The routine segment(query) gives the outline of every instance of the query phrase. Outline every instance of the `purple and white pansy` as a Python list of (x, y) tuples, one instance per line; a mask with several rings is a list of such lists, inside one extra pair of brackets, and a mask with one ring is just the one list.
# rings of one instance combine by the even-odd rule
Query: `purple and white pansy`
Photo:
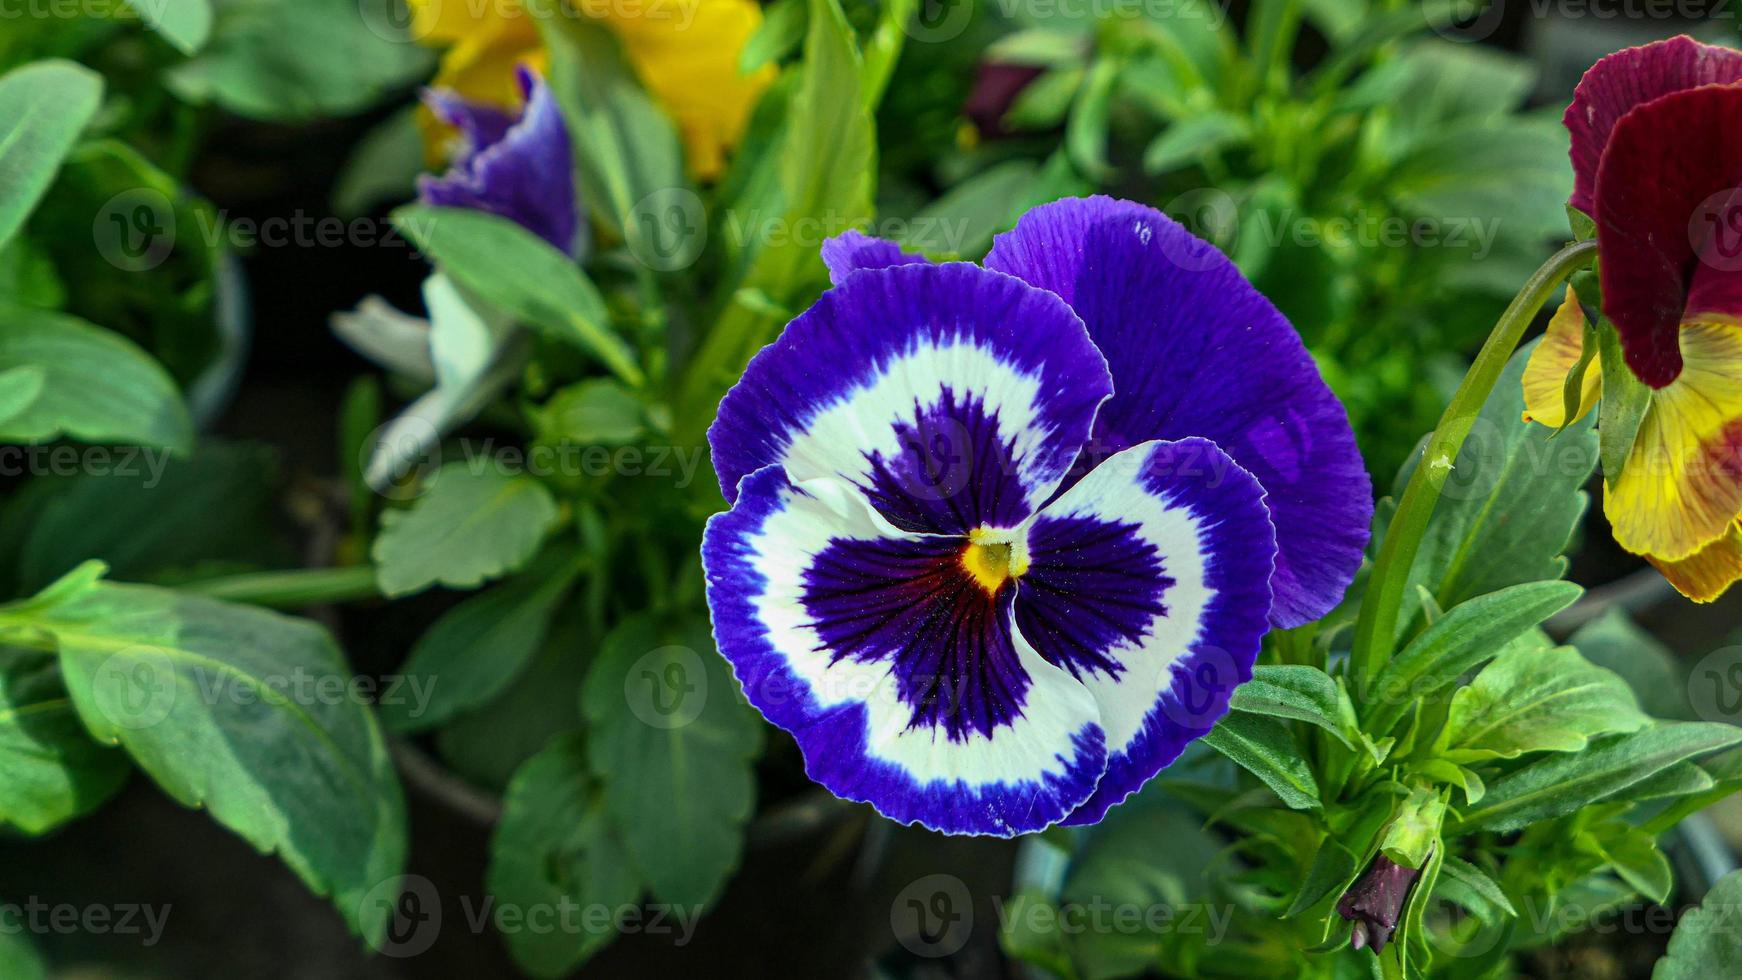
[(755, 706), (798, 739), (810, 776), (841, 797), (869, 802), (888, 818), (953, 833), (1013, 835), (1060, 823), (1093, 823), (1155, 775), (1225, 714), (1232, 689), (1248, 678), (1265, 631), (1319, 618), (1338, 603), (1360, 564), (1372, 512), (1371, 489), (1347, 420), (1291, 326), (1221, 254), (1154, 209), (1104, 198), (1066, 200), (1034, 209), (996, 242), (984, 265), (935, 263), (854, 232), (824, 245), (834, 287), (752, 360), (708, 434), (729, 511), (710, 520), (702, 551), (717, 642)]

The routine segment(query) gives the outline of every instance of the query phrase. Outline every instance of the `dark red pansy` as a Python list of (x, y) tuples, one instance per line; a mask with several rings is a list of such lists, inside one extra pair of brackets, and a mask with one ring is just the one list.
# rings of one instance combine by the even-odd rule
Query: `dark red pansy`
[(1742, 212), (1731, 208), (1729, 200), (1742, 179), (1742, 85), (1742, 53), (1680, 37), (1616, 53), (1601, 60), (1587, 72), (1566, 115), (1576, 187), (1570, 203), (1593, 217), (1597, 226), (1605, 312), (1617, 327), (1629, 367), (1644, 382), (1659, 389), (1675, 380), (1683, 368), (1678, 333), (1683, 322), (1704, 315), (1742, 316)]

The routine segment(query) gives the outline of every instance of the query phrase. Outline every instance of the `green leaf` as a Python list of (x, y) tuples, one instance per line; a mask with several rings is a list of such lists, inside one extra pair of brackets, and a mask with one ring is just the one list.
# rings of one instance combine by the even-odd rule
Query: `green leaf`
[(410, 733), (441, 725), (461, 713), (492, 701), (516, 680), (543, 645), (553, 615), (580, 571), (572, 553), (554, 549), (547, 560), (537, 562), (518, 577), (479, 593), (447, 612), (419, 639), (399, 673), (428, 692), (428, 699), (410, 698), (383, 705), (383, 721), (394, 731)]
[(92, 583), (93, 569), (85, 567), (31, 601), (0, 609), (0, 626), (45, 631), (56, 639), (66, 687), (85, 727), (100, 741), (121, 746), (174, 800), (204, 810), (264, 853), (276, 852), (315, 893), (329, 896), (353, 929), (372, 942), (384, 935), (391, 911), (367, 897), (373, 888), (401, 874), (405, 855), (405, 811), (393, 765), (371, 711), (353, 691), (351, 673), (327, 633), (312, 623), (261, 610), (144, 587)]
[[(1140, 792), (1108, 813), (1101, 823), (1086, 830), (1085, 838), (1074, 854), (1060, 887), (1058, 901), (1065, 909), (1123, 908), (1166, 911), (1171, 922), (1208, 921), (1202, 917), (1224, 907), (1208, 889), (1208, 877), (1224, 842), (1203, 828), (1202, 819), (1158, 793)], [(1071, 958), (1084, 980), (1135, 976), (1149, 970), (1177, 976), (1197, 971), (1167, 969), (1173, 958), (1194, 947), (1201, 952), (1212, 929), (1188, 935), (1183, 929), (1164, 932), (1152, 929), (1082, 928), (1060, 923)], [(1154, 847), (1156, 841), (1169, 841), (1169, 847)]]
[(161, 367), (132, 342), (76, 318), (42, 310), (16, 306), (0, 300), (0, 371), (32, 366), (45, 373), (41, 391), (27, 407), (0, 423), (0, 440), (39, 443), (65, 436), (88, 442), (112, 442), (164, 448), (181, 454), (192, 450), (193, 425), (175, 383)]
[(554, 341), (573, 345), (594, 355), (628, 385), (639, 387), (645, 380), (632, 348), (612, 330), (609, 311), (595, 286), (568, 256), (511, 220), (477, 210), (410, 205), (394, 212), (393, 221), (444, 273), (491, 304), (501, 307)]
[(1432, 758), (1417, 764), (1417, 771), (1424, 775), (1437, 781), (1458, 787), (1463, 791), (1467, 805), (1474, 805), (1487, 793), (1485, 783), (1475, 771), (1440, 758)]
[(336, 178), (332, 197), (334, 214), (347, 218), (364, 217), (380, 204), (402, 202), (415, 196), (415, 179), (428, 166), (419, 118), (421, 107), (410, 106), (382, 121), (360, 139)]
[(1459, 903), (1487, 921), (1492, 922), (1501, 916), (1516, 917), (1518, 913), (1501, 887), (1486, 872), (1453, 854), (1447, 854), (1442, 865), (1440, 887), (1443, 891), (1449, 883), (1460, 886)]
[(1387, 857), (1404, 867), (1419, 868), (1424, 866), (1430, 852), (1439, 843), (1440, 829), (1447, 811), (1446, 803), (1437, 789), (1418, 788), (1412, 792), (1384, 833), (1380, 842), (1380, 851)]
[(1599, 354), (1602, 372), (1603, 394), (1598, 411), (1602, 469), (1606, 485), (1612, 490), (1623, 473), (1638, 432), (1653, 399), (1652, 389), (1636, 378), (1626, 364), (1617, 333), (1613, 325), (1605, 317), (1599, 325)]
[(0, 183), (0, 246), (4, 246), (21, 227), (49, 187), (59, 167), (100, 105), (104, 83), (96, 73), (68, 61), (50, 60), (26, 65), (0, 76), (0, 164), (0, 173), (7, 176)]
[(1742, 931), (1738, 930), (1737, 911), (1742, 905), (1742, 871), (1733, 871), (1719, 880), (1707, 894), (1700, 907), (1689, 911), (1680, 920), (1670, 940), (1667, 953), (1656, 963), (1651, 980), (1704, 980), (1742, 975)]
[(1569, 582), (1548, 581), (1516, 585), (1460, 603), (1420, 634), (1380, 671), (1365, 702), (1373, 706), (1367, 727), (1368, 731), (1386, 733), (1412, 706), (1451, 687), (1462, 675), (1497, 655), (1509, 643), (1577, 600), (1583, 589)]
[(1066, 123), (1065, 148), (1072, 163), (1084, 174), (1103, 181), (1113, 174), (1107, 159), (1111, 108), (1120, 73), (1120, 62), (1110, 58), (1102, 58), (1093, 63), (1071, 109)]
[(1036, 966), (1057, 977), (1069, 977), (1074, 974), (1063, 932), (1056, 927), (1060, 914), (1043, 891), (1035, 888), (1026, 888), (1011, 896), (1006, 907), (1007, 913), (1000, 916), (1000, 946), (1011, 959)]
[(13, 980), (48, 980), (47, 967), (27, 936), (6, 932), (0, 932), (0, 975)]
[(1055, 129), (1064, 121), (1081, 88), (1087, 73), (1081, 66), (1067, 65), (1047, 71), (1019, 91), (999, 123), (1008, 130), (1037, 132)]
[[(877, 150), (875, 126), (866, 106), (863, 78), (864, 64), (854, 31), (836, 0), (810, 0), (802, 67), (786, 113), (774, 163), (762, 164), (778, 176), (777, 188), (757, 183), (753, 200), (789, 231), (812, 226), (841, 229), (864, 226), (873, 217)], [(743, 304), (738, 297), (760, 295), (771, 299), (774, 309), (803, 308), (828, 279), (818, 251), (821, 243), (801, 233), (775, 236), (757, 234), (737, 258), (742, 277), (718, 294), (734, 298), (717, 319), (685, 373), (679, 411), (679, 444), (699, 443), (701, 431), (713, 416), (724, 391), (737, 381), (750, 357), (772, 339), (783, 319), (769, 308)]]
[(597, 642), (582, 604), (574, 601), (560, 609), (540, 652), (508, 689), (485, 707), (452, 721), (437, 733), (437, 745), (444, 760), (457, 773), (478, 785), (498, 789), (505, 787), (516, 770), (558, 735), (580, 727), (579, 693), (586, 672), (592, 664)]
[(4, 425), (32, 405), (41, 394), (46, 385), (48, 375), (46, 369), (38, 365), (22, 365), (0, 373), (0, 427)]
[(746, 42), (739, 56), (739, 70), (741, 74), (751, 74), (766, 64), (775, 63), (796, 51), (804, 39), (808, 13), (805, 0), (776, 0), (764, 8), (763, 22)]
[[(245, 117), (273, 121), (294, 121), (351, 114), (367, 108), (388, 94), (426, 78), (435, 59), (434, 51), (415, 43), (384, 3), (360, 3), (356, 0), (278, 0), (274, 2), (226, 3), (221, 7), (212, 38), (196, 56), (165, 71), (164, 84), (183, 100), (198, 104), (214, 103)], [(185, 6), (189, 0), (139, 0), (140, 5)]]
[(1635, 733), (1611, 736), (1598, 740), (1583, 752), (1547, 756), (1493, 781), (1480, 805), (1465, 808), (1456, 829), (1460, 834), (1483, 829), (1502, 833), (1575, 811), (1637, 783), (1674, 764), (1742, 742), (1742, 729), (1720, 724), (1683, 722), (1662, 724)]
[(1649, 725), (1651, 720), (1640, 711), (1628, 686), (1618, 675), (1588, 662), (1572, 647), (1518, 651), (1494, 660), (1467, 685), (1453, 693), (1447, 720), (1436, 745), (1438, 754), (1461, 765), (1493, 759), (1511, 759), (1533, 751), (1577, 752), (1584, 749), (1591, 738), (1606, 734), (1636, 731)]
[(1238, 687), (1229, 702), (1232, 709), (1253, 714), (1307, 722), (1326, 731), (1348, 748), (1355, 748), (1351, 735), (1359, 730), (1354, 711), (1346, 692), (1335, 680), (1315, 666), (1259, 666), (1254, 668), (1252, 680)]
[[(0, 571), (0, 582), (11, 583), (15, 592), (32, 592), (45, 587), (87, 560), (102, 559), (117, 579), (152, 580), (171, 572), (185, 573), (207, 564), (268, 564), (290, 557), (269, 534), (262, 533), (278, 514), (279, 470), (276, 454), (262, 446), (207, 441), (193, 456), (175, 460), (161, 453), (120, 449), (107, 451), (101, 466), (72, 477), (39, 476), (1, 509), (0, 551), (14, 566)], [(13, 526), (18, 530), (15, 548), (5, 547)]]
[(93, 810), (118, 792), (130, 769), (125, 755), (95, 744), (78, 719), (56, 669), (48, 658), (17, 659), (17, 653), (0, 646), (0, 657), (9, 662), (0, 672), (0, 827), (8, 824), (29, 835), (40, 834)]
[(1675, 655), (1654, 637), (1637, 626), (1619, 609), (1613, 609), (1579, 629), (1569, 640), (1589, 661), (1619, 674), (1632, 690), (1641, 707), (1651, 716), (1664, 719), (1689, 720), (1693, 717), (1687, 694), (1687, 681)]
[[(491, 894), (503, 908), (571, 910), (575, 920), (555, 923), (553, 928), (523, 928), (503, 932), (516, 963), (533, 976), (553, 978), (570, 974), (616, 937), (623, 914), (637, 912), (642, 888), (608, 814), (599, 781), (588, 771), (585, 741), (576, 734), (556, 740), (517, 771), (505, 797), (503, 817), (492, 837), (488, 885)], [(602, 918), (591, 914), (595, 909), (610, 913)], [(672, 841), (673, 848), (685, 847), (684, 841)]]
[(213, 13), (210, 0), (128, 0), (129, 5), (141, 19), (185, 55), (194, 55), (203, 47), (211, 35), (213, 24)]
[(1310, 767), (1302, 755), (1288, 726), (1274, 719), (1242, 713), (1230, 713), (1204, 737), (1204, 742), (1253, 774), (1273, 790), (1286, 806), (1296, 810), (1320, 809), (1319, 789)]
[(899, 239), (905, 247), (927, 253), (966, 256), (979, 254), (988, 248), (994, 235), (1013, 226), (1018, 213), (1018, 208), (1037, 181), (1038, 167), (1030, 161), (1016, 160), (998, 164), (960, 183), (920, 210), (908, 224), (909, 233)]
[(1719, 784), (1702, 766), (1689, 762), (1681, 762), (1667, 768), (1604, 799), (1603, 802), (1638, 802), (1681, 797), (1704, 793), (1711, 790)]
[(1562, 205), (1571, 191), (1571, 174), (1566, 164), (1567, 136), (1560, 126), (1546, 120), (1518, 117), (1470, 118), (1448, 124), (1436, 123), (1387, 177), (1386, 188), (1402, 212), (1423, 218), (1513, 222), (1505, 227), (1508, 235), (1548, 235), (1561, 232), (1567, 223)]
[[(1512, 359), (1471, 429), (1471, 433), (1448, 477), (1411, 575), (1411, 582), (1427, 586), (1445, 609), (1508, 586), (1564, 577), (1566, 568), (1565, 551), (1588, 503), (1582, 489), (1597, 462), (1596, 438), (1590, 416), (1557, 434), (1544, 426), (1523, 422), (1522, 374), (1531, 349), (1527, 347)], [(1399, 492), (1413, 470), (1413, 462), (1399, 475)], [(1413, 614), (1407, 606), (1399, 624), (1409, 624)]]
[(1241, 143), (1250, 138), (1250, 126), (1244, 118), (1218, 111), (1182, 120), (1171, 125), (1148, 145), (1143, 155), (1143, 170), (1151, 176), (1161, 175), (1199, 161), (1205, 157)]
[(508, 474), (497, 468), (454, 461), (438, 471), (426, 493), (410, 509), (384, 511), (381, 531), (372, 550), (383, 594), (394, 597), (415, 593), (436, 584), (469, 589), (519, 568), (531, 560), (560, 517), (557, 504), (548, 490), (532, 477)]
[[(532, 8), (550, 56), (550, 85), (568, 125), (575, 154), (582, 198), (603, 218), (602, 225), (628, 242), (631, 253), (655, 268), (676, 268), (694, 260), (707, 231), (701, 224), (700, 203), (685, 175), (683, 151), (675, 128), (642, 87), (609, 27), (588, 17), (576, 17), (561, 8), (537, 5)], [(665, 212), (674, 205), (683, 220), (669, 221)]]
[(563, 388), (541, 407), (530, 413), (540, 441), (549, 444), (618, 446), (633, 442), (646, 433), (646, 408), (632, 393), (616, 382), (606, 379), (589, 379)]
[(589, 673), (582, 697), (592, 768), (606, 784), (606, 804), (637, 867), (660, 902), (689, 906), (710, 906), (740, 859), (744, 827), (754, 807), (755, 785), (751, 765), (761, 746), (761, 728), (714, 646), (706, 623), (688, 623), (674, 628), (648, 613), (625, 620), (607, 636), (599, 659)]
[(1660, 904), (1667, 901), (1673, 887), (1673, 874), (1669, 861), (1658, 847), (1653, 835), (1619, 822), (1613, 822), (1581, 835), (1580, 844), (1592, 850), (1624, 880), (1646, 898)]
[(1355, 855), (1331, 837), (1326, 837), (1321, 843), (1302, 883), (1283, 918), (1294, 918), (1334, 895), (1341, 895), (1352, 883), (1360, 871)]

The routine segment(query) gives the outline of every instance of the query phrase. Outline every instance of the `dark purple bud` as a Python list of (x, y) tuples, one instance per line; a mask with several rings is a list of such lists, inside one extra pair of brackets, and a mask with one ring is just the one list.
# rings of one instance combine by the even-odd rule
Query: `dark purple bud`
[(1359, 950), (1371, 946), (1375, 953), (1381, 952), (1394, 935), (1410, 892), (1421, 873), (1419, 869), (1408, 868), (1380, 855), (1338, 902), (1336, 907), (1338, 914), (1354, 923), (1351, 942), (1354, 949)]
[(1043, 74), (1045, 69), (1039, 66), (989, 62), (979, 65), (974, 85), (964, 105), (964, 112), (983, 138), (994, 139), (1010, 135), (1001, 122), (1022, 90)]
[(460, 130), (463, 146), (450, 171), (441, 177), (425, 176), (419, 179), (419, 198), (427, 204), (483, 210), (513, 220), (568, 254), (578, 257), (586, 242), (586, 226), (575, 191), (569, 133), (552, 94), (542, 80), (524, 66), (518, 69), (518, 79), (526, 96), (526, 107), (518, 116), (444, 92), (428, 92), (424, 100), (439, 118)]

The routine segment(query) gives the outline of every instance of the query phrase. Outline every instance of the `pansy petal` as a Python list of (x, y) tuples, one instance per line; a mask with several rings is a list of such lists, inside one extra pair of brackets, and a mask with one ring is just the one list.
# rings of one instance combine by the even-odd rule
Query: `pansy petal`
[(527, 98), (524, 114), (493, 144), (471, 146), (449, 173), (440, 178), (424, 177), (419, 180), (420, 199), (431, 204), (487, 211), (512, 220), (567, 253), (574, 254), (582, 243), (582, 227), (572, 168), (572, 153), (568, 131), (550, 88), (523, 66), (518, 73)]
[(1287, 628), (1321, 617), (1339, 602), (1362, 562), (1373, 510), (1371, 486), (1344, 409), (1323, 381), (1297, 333), (1271, 303), (1253, 288), (1226, 257), (1159, 212), (1137, 204), (1097, 197), (1061, 201), (1030, 210), (1012, 231), (997, 238), (986, 265), (1058, 293), (1080, 315), (1113, 369), (1116, 395), (1098, 415), (1092, 448), (1099, 456), (1154, 439), (1210, 438), (1264, 485), (1276, 528), (1279, 550), (1273, 582), (1272, 624)]
[(1027, 532), (1029, 567), (1018, 588), (1015, 616), (1019, 632), (1050, 662), (1068, 670), (1096, 698), (1109, 749), (1108, 772), (1094, 795), (1067, 823), (1094, 823), (1168, 764), (1226, 713), (1232, 689), (1248, 679), (1267, 627), (1275, 541), (1263, 490), (1255, 478), (1207, 439), (1146, 443), (1108, 459), (1039, 514)]
[(839, 285), (853, 272), (900, 265), (924, 263), (928, 261), (924, 256), (905, 252), (896, 243), (866, 235), (855, 229), (851, 229), (827, 240), (822, 245), (821, 254), (833, 284)]
[(1604, 150), (1618, 121), (1635, 107), (1671, 93), (1704, 85), (1742, 80), (1742, 52), (1700, 43), (1684, 35), (1616, 52), (1597, 61), (1584, 75), (1562, 120), (1571, 135), (1570, 154), (1576, 179), (1571, 204), (1588, 215), (1593, 213), (1599, 165)]
[(1105, 361), (1089, 340), (1082, 323), (1056, 296), (969, 264), (898, 266), (854, 274), (789, 324), (780, 338), (753, 358), (739, 383), (727, 394), (708, 436), (725, 499), (735, 501), (738, 480), (764, 466), (781, 465), (796, 482), (827, 476), (844, 479), (865, 493), (886, 518), (906, 530), (960, 534), (985, 526), (1013, 528), (1051, 497), (1087, 438), (1097, 409), (1112, 391)]
[(848, 484), (829, 477), (793, 484), (778, 466), (745, 477), (734, 509), (710, 520), (702, 549), (716, 639), (753, 705), (797, 738), (810, 777), (843, 798), (869, 802), (888, 818), (951, 833), (1009, 835), (1038, 830), (1062, 819), (1090, 796), (1106, 767), (1106, 752), (1095, 701), (1067, 672), (1046, 662), (1010, 627), (1011, 586), (989, 595), (960, 565), (964, 540), (902, 533), (882, 519)]
[[(1522, 377), (1525, 406), (1523, 420), (1558, 429), (1566, 424), (1565, 384), (1583, 357), (1586, 319), (1575, 292), (1569, 287), (1564, 301), (1548, 324), (1544, 338), (1532, 351)], [(1594, 353), (1582, 377), (1580, 398), (1573, 422), (1582, 418), (1595, 406), (1601, 395), (1602, 383), (1600, 357)]]
[(1686, 367), (1673, 382), (1655, 392), (1620, 478), (1607, 493), (1605, 509), (1618, 543), (1630, 551), (1673, 563), (1688, 558), (1728, 533), (1742, 510), (1742, 323), (1689, 323), (1680, 332)]
[[(1616, 123), (1599, 169), (1595, 205), (1604, 311), (1617, 327), (1628, 366), (1646, 384), (1660, 389), (1677, 378), (1683, 361), (1678, 335), (1698, 273), (1732, 278), (1742, 271), (1728, 204), (1742, 174), (1742, 85), (1714, 85), (1669, 94), (1635, 109)], [(1719, 282), (1701, 284), (1707, 298), (1723, 296)], [(1738, 314), (1742, 311), (1708, 309), (1696, 311)], [(1700, 255), (1709, 248), (1719, 249), (1702, 262)]]
[(1646, 556), (1649, 560), (1674, 587), (1685, 596), (1697, 602), (1711, 602), (1722, 596), (1734, 583), (1742, 579), (1742, 525), (1733, 525), (1728, 533), (1689, 558), (1673, 562)]

